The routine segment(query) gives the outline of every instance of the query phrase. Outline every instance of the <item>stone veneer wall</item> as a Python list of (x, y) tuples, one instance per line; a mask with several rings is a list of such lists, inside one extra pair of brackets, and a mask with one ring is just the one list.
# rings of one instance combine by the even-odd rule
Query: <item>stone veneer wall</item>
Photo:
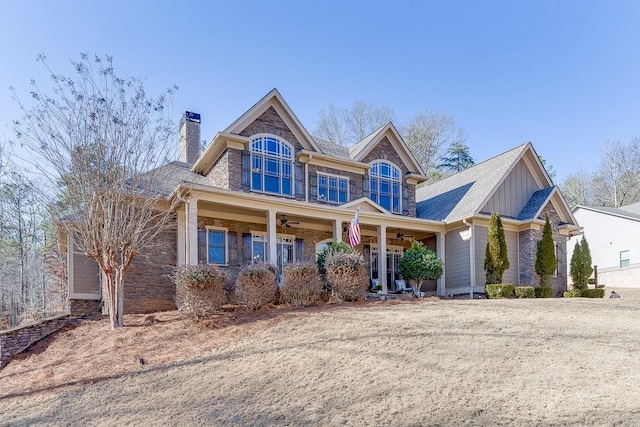
[[(386, 136), (362, 161), (366, 163), (369, 163), (375, 160), (380, 159), (386, 160), (391, 162), (398, 166), (401, 170), (401, 173), (403, 177), (409, 172), (404, 163)], [(416, 205), (415, 186), (404, 183), (402, 184), (407, 186), (408, 200), (408, 206), (402, 207), (408, 211), (407, 216), (414, 217), (416, 216)]]
[(125, 274), (124, 297), (124, 313), (145, 313), (171, 310), (175, 309), (175, 286), (169, 277), (177, 263), (177, 230), (175, 226), (157, 237), (153, 246), (138, 254)]
[[(542, 238), (542, 230), (526, 230), (519, 233), (519, 241), (520, 285), (535, 286), (539, 285), (539, 277), (535, 270), (535, 264), (537, 248), (539, 242)], [(554, 242), (558, 247), (557, 255), (559, 259), (557, 275), (551, 278), (551, 282), (555, 295), (560, 295), (567, 290), (567, 275), (568, 271), (566, 258), (567, 250), (567, 239), (558, 233), (558, 227), (561, 223), (561, 220), (552, 204), (548, 203), (543, 210), (539, 218), (544, 220), (547, 213), (548, 213), (552, 229)]]
[(230, 181), (232, 182), (230, 175), (230, 152), (235, 152), (238, 150), (232, 150), (226, 149), (225, 151), (215, 164), (207, 175), (208, 180), (213, 187), (226, 189), (230, 189)]
[(0, 332), (0, 369), (10, 362), (12, 357), (17, 354), (22, 352), (34, 343), (66, 326), (68, 324), (74, 320), (67, 315), (62, 315), (44, 320), (31, 324)]
[(363, 183), (364, 175), (316, 165), (309, 165), (309, 202), (330, 205), (337, 205), (337, 203), (326, 201), (318, 200), (318, 188), (317, 173), (319, 172), (349, 178), (349, 193), (350, 201), (363, 197), (364, 193), (363, 188)]
[(71, 315), (78, 316), (91, 316), (100, 315), (102, 312), (102, 300), (89, 300), (69, 299), (69, 311)]

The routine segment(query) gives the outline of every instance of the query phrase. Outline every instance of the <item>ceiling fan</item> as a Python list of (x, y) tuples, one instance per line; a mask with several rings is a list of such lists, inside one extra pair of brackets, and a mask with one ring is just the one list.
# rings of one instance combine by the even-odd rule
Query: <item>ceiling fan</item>
[(299, 224), (299, 221), (291, 221), (287, 219), (286, 218), (284, 214), (283, 214), (281, 219), (280, 222), (280, 226), (283, 227), (291, 228), (291, 224)]
[(404, 238), (412, 238), (415, 236), (407, 234), (403, 233), (402, 233), (399, 229), (396, 235), (396, 239), (399, 240), (404, 240)]

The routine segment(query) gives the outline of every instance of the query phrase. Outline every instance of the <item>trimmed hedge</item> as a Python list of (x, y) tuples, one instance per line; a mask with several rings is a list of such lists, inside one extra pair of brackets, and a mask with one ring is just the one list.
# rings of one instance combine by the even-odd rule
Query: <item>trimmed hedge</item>
[(578, 289), (572, 289), (567, 291), (566, 290), (563, 294), (563, 297), (566, 298), (571, 298), (582, 297), (582, 290)]
[(535, 288), (535, 297), (538, 298), (552, 298), (553, 296), (553, 288), (548, 286), (542, 286), (544, 287)]
[(516, 298), (534, 298), (535, 296), (535, 292), (533, 287), (529, 286), (516, 286), (514, 289)]
[(240, 302), (245, 304), (251, 310), (257, 310), (270, 304), (275, 303), (276, 289), (276, 282), (275, 267), (264, 263), (248, 264), (240, 272), (236, 280), (236, 290)]
[(230, 281), (230, 277), (229, 273), (214, 265), (206, 264), (200, 264), (195, 266), (187, 265), (181, 266), (175, 269), (172, 278), (176, 286), (176, 295), (175, 299), (177, 307), (182, 313), (196, 320), (200, 320), (219, 309), (223, 304), (225, 300), (225, 285)]
[(514, 290), (514, 286), (511, 284), (490, 284), (485, 286), (485, 291), (488, 299), (506, 298), (510, 298)]
[(589, 298), (603, 298), (604, 296), (604, 288), (598, 288), (594, 289), (586, 289), (582, 290), (582, 297)]
[(311, 261), (303, 262), (298, 262), (286, 265), (283, 270), (283, 282), (280, 286), (280, 292), (281, 300), (295, 306), (310, 306), (316, 304), (322, 293), (323, 286), (316, 263)]

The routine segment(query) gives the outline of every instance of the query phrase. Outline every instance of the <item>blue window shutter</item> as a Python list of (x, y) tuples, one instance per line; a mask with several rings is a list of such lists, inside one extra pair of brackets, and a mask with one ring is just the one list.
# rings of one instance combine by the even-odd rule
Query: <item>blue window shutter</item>
[(251, 152), (247, 150), (242, 152), (242, 189), (250, 189), (251, 185), (250, 186), (251, 170)]
[(250, 233), (243, 233), (243, 246), (242, 250), (243, 256), (243, 260), (244, 264), (250, 264), (252, 261), (252, 247), (251, 245), (252, 241), (252, 237)]
[(228, 251), (229, 251), (228, 255), (229, 265), (238, 265), (238, 249), (237, 232), (228, 232), (227, 236), (228, 240)]
[(198, 229), (197, 233), (198, 259), (198, 263), (207, 263), (207, 233), (206, 229)]
[(304, 169), (302, 163), (295, 163), (295, 196), (305, 198), (304, 189)]
[(300, 238), (296, 238), (295, 241), (295, 259), (296, 261), (300, 261), (304, 259), (304, 240)]

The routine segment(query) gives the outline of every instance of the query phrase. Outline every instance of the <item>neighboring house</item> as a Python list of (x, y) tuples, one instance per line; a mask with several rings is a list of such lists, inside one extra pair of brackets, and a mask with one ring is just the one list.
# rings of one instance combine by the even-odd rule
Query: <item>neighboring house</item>
[[(577, 205), (573, 210), (573, 214), (584, 228), (584, 235), (589, 244), (593, 265), (597, 266), (598, 284), (617, 287), (640, 287), (640, 202), (630, 205), (617, 208), (588, 206)], [(580, 238), (573, 238), (568, 243), (568, 260), (570, 261), (576, 242)]]
[[(483, 265), (488, 219), (492, 210), (501, 212), (507, 233), (511, 266), (504, 279), (516, 285), (535, 284), (535, 250), (546, 212), (550, 214), (559, 251), (564, 255), (566, 237), (578, 232), (579, 228), (557, 189), (553, 186), (531, 145), (526, 144), (434, 184), (417, 189), (427, 178), (392, 123), (385, 124), (351, 148), (338, 146), (310, 135), (275, 88), (213, 139), (200, 154), (200, 115), (186, 113), (180, 125), (180, 160), (163, 166), (172, 173), (173, 180), (163, 183), (166, 196), (179, 192), (186, 195), (186, 203), (178, 210), (175, 229), (163, 236), (163, 244), (137, 257), (128, 271), (125, 286), (125, 313), (172, 309), (174, 288), (167, 276), (176, 265), (206, 262), (219, 265), (236, 274), (244, 264), (265, 260), (281, 267), (296, 260), (311, 259), (329, 242), (347, 240), (346, 228), (358, 208), (362, 240), (358, 248), (364, 255), (372, 281), (382, 286), (383, 292), (394, 291), (399, 278), (398, 261), (412, 239), (421, 240), (445, 262), (445, 273), (437, 283), (425, 283), (422, 290), (443, 295), (472, 291), (483, 291), (484, 279)], [(69, 251), (69, 279), (71, 306), (86, 309), (100, 300), (99, 281), (95, 269), (83, 256)], [(558, 291), (566, 289), (566, 264), (561, 262), (555, 285)]]

